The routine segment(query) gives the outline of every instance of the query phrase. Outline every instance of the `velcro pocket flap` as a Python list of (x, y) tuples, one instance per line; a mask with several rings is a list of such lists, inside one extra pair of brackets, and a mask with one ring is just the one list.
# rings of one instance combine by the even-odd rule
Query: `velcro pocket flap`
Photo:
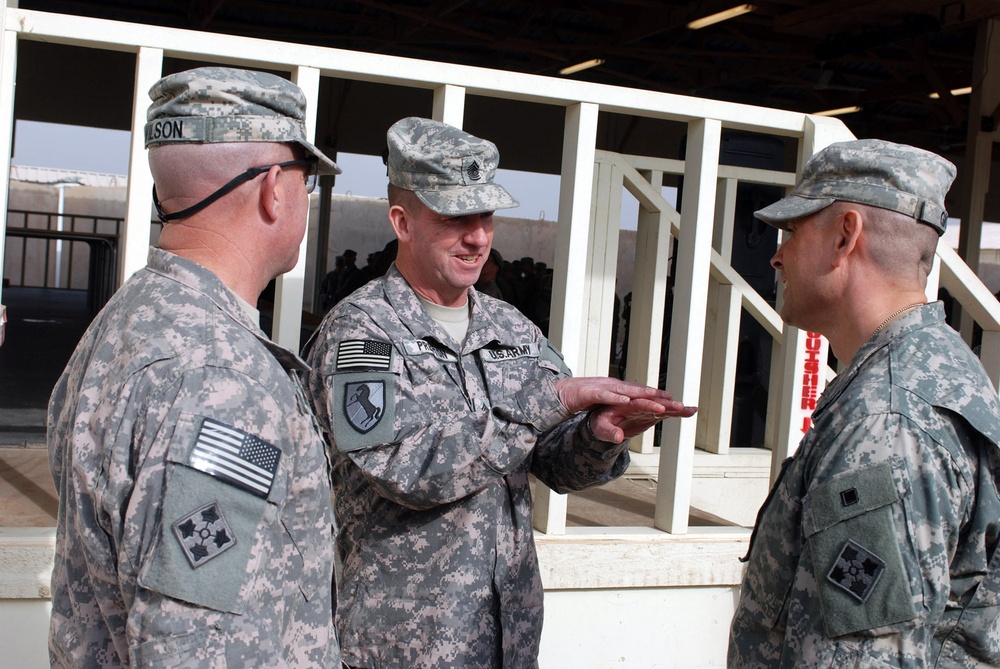
[(860, 470), (833, 479), (819, 487), (808, 496), (803, 513), (804, 534), (806, 538), (836, 524), (879, 508), (900, 501), (900, 495), (893, 478), (890, 463), (886, 462)]
[(887, 462), (842, 474), (820, 486), (803, 499), (803, 527), (822, 607), (825, 630), (831, 638), (911, 621), (917, 615), (901, 551), (901, 544), (906, 545), (905, 536), (897, 527), (896, 512), (902, 518), (900, 491), (907, 489), (895, 481), (891, 464)]

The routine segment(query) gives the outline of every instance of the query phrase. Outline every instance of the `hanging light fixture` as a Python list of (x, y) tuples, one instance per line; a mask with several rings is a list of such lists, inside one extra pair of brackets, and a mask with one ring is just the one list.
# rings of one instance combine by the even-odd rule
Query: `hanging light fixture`
[(812, 115), (821, 116), (838, 116), (858, 112), (862, 110), (862, 106), (850, 106), (817, 112)]
[(691, 21), (687, 25), (688, 29), (696, 30), (724, 21), (731, 19), (756, 10), (756, 6), (752, 4), (741, 4), (726, 10)]
[[(958, 88), (950, 90), (950, 95), (955, 96), (971, 94), (972, 90), (971, 86), (966, 87)], [(929, 94), (929, 98), (934, 99), (939, 99), (940, 95), (936, 92), (932, 92), (934, 93)]]
[(599, 58), (594, 58), (563, 68), (558, 72), (562, 75), (570, 75), (590, 68), (604, 64), (606, 60)]

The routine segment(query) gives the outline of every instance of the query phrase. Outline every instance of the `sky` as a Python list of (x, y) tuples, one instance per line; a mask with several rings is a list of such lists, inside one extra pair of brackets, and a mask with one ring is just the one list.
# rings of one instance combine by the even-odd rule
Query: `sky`
[[(130, 133), (122, 131), (17, 120), (16, 124), (12, 165), (54, 168), (123, 175), (127, 174)], [(507, 170), (500, 168), (495, 181), (503, 186), (522, 204), (518, 208), (503, 211), (504, 216), (530, 219), (557, 220), (560, 177), (553, 175)], [(335, 160), (344, 172), (337, 176), (334, 193), (377, 198), (385, 197), (386, 173), (380, 156), (340, 153)], [(623, 227), (634, 229), (639, 204), (627, 194), (623, 196), (622, 215)]]

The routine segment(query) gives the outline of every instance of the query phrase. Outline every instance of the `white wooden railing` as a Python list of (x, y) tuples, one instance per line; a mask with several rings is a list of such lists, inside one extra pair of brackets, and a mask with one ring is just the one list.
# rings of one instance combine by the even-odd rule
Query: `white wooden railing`
[[(462, 127), (466, 95), (506, 98), (563, 108), (565, 116), (550, 336), (577, 374), (603, 374), (607, 372), (618, 231), (618, 205), (623, 187), (640, 202), (628, 377), (655, 383), (670, 237), (677, 237), (679, 258), (670, 344), (670, 391), (687, 402), (698, 401), (702, 408), (697, 420), (667, 421), (657, 455), (648, 436), (634, 441), (635, 456), (658, 457), (659, 480), (654, 525), (660, 533), (687, 534), (695, 448), (724, 455), (729, 439), (736, 351), (734, 340), (743, 308), (774, 338), (766, 438), (774, 466), (796, 448), (808, 410), (803, 408), (803, 393), (821, 391), (832, 371), (803, 384), (806, 358), (826, 360), (826, 342), (783, 325), (772, 307), (749, 286), (730, 265), (735, 186), (740, 181), (791, 186), (794, 174), (719, 165), (720, 138), (725, 129), (791, 138), (797, 141), (799, 164), (828, 143), (852, 137), (843, 124), (834, 119), (655, 92), (334, 49), (124, 23), (10, 8), (0, 4), (0, 168), (9, 174), (19, 40), (31, 40), (132, 53), (135, 58), (128, 195), (121, 279), (144, 265), (149, 238), (151, 180), (142, 143), (148, 90), (161, 75), (165, 56), (288, 72), (307, 95), (309, 133), (314, 132), (322, 76), (433, 90), (433, 104), (427, 114)], [(688, 142), (684, 161), (611, 154), (597, 149), (597, 124), (601, 113), (615, 113), (684, 123)], [(929, 294), (936, 295), (937, 277), (984, 328), (983, 359), (995, 383), (1000, 379), (1000, 310), (995, 299), (951, 249), (943, 248)], [(291, 349), (298, 349), (307, 239), (297, 267), (279, 280), (276, 298), (274, 338)], [(566, 498), (541, 490), (536, 498), (536, 528), (550, 535), (566, 534)], [(659, 194), (664, 174), (683, 176), (682, 210), (679, 214)], [(0, 211), (7, 211), (7, 190), (1, 189)], [(524, 119), (525, 132), (531, 133), (531, 119)]]

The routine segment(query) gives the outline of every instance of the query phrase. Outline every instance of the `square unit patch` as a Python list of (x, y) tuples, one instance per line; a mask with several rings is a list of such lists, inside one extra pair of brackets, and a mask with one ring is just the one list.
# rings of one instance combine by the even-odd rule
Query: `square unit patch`
[(826, 578), (833, 584), (859, 601), (863, 603), (869, 598), (885, 569), (885, 562), (876, 555), (861, 546), (852, 540), (848, 540), (845, 544), (829, 572)]
[(188, 560), (193, 568), (197, 568), (208, 562), (236, 544), (236, 538), (221, 512), (217, 502), (212, 502), (197, 509), (174, 523), (173, 530)]

